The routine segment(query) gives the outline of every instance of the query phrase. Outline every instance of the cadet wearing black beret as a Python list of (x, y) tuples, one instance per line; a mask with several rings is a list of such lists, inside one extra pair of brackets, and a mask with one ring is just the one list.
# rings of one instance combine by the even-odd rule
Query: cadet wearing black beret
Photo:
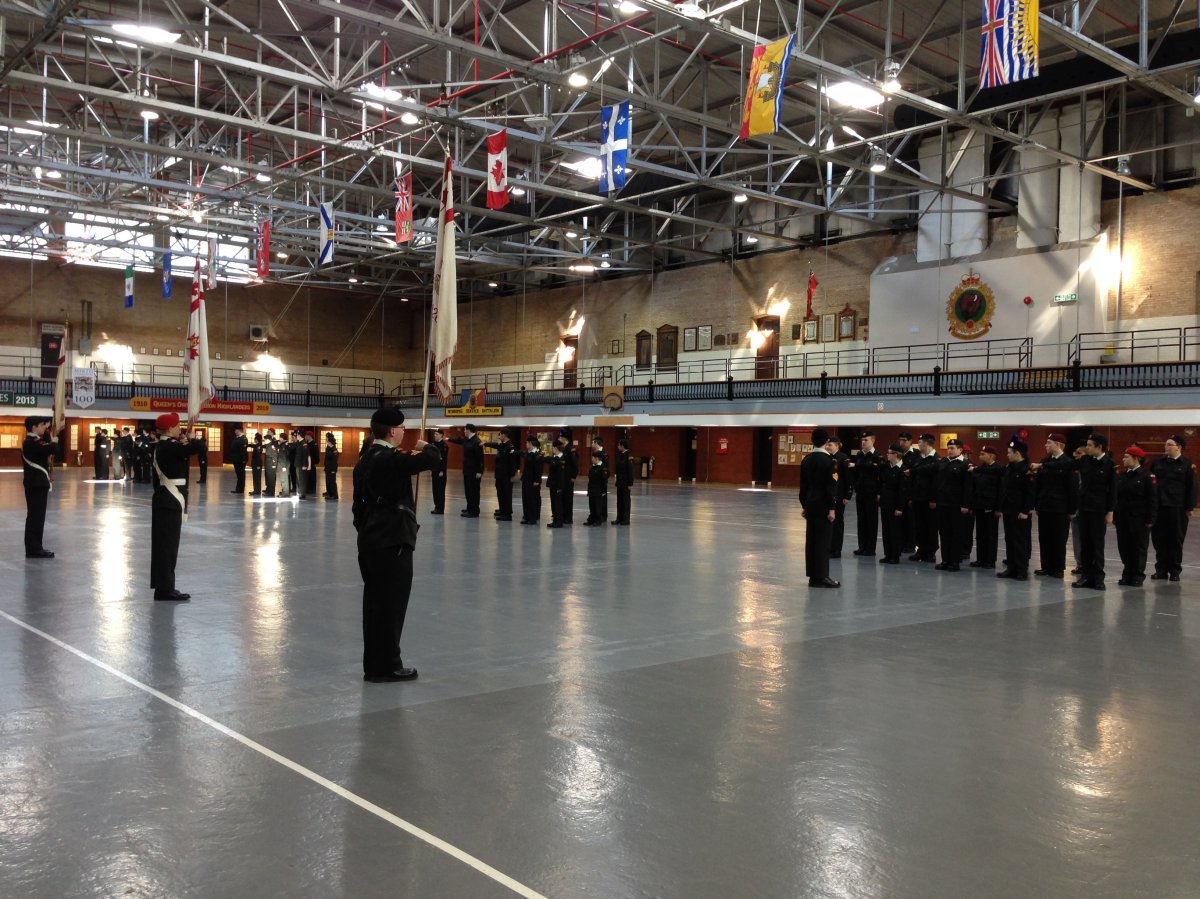
[(44, 416), (30, 416), (25, 419), (27, 435), (22, 447), (23, 481), (27, 505), (27, 515), (25, 527), (25, 558), (54, 558), (54, 553), (45, 549), (42, 544), (47, 501), (51, 486), (50, 470), (52, 466), (50, 458), (59, 456), (59, 445), (48, 440), (46, 435), (47, 425), (53, 420)]

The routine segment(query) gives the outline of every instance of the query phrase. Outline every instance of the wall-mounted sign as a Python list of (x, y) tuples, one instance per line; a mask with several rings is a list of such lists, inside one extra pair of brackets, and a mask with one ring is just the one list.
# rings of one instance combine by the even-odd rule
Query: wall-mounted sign
[(999, 439), (1000, 436), (1000, 432), (995, 430), (986, 431), (979, 430), (981, 431), (977, 431), (977, 438), (982, 440), (993, 439)]
[(25, 394), (6, 391), (0, 391), (0, 406), (36, 407), (38, 404), (37, 396), (33, 394)]
[(1054, 295), (1054, 300), (1055, 304), (1069, 304), (1078, 302), (1078, 297), (1077, 293), (1067, 293), (1065, 294), (1058, 294)]
[[(271, 404), (266, 402), (230, 401), (216, 399), (206, 402), (201, 411), (206, 414), (222, 414), (245, 415), (257, 417), (271, 414), (272, 408)], [(168, 412), (187, 413), (187, 401), (183, 399), (133, 397), (130, 401), (130, 409), (137, 412), (163, 413)]]

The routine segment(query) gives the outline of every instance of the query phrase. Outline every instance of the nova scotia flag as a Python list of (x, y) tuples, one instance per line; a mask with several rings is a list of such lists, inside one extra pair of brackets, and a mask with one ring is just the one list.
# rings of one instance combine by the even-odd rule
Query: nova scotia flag
[(604, 194), (623, 188), (626, 184), (628, 152), (632, 130), (631, 102), (627, 100), (615, 105), (602, 107), (601, 116), (602, 129), (601, 140), (601, 172), (599, 190)]

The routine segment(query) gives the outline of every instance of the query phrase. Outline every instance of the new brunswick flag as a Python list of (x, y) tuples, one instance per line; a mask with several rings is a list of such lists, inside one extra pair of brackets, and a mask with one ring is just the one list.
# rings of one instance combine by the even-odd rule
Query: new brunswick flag
[(768, 44), (755, 46), (744, 104), (740, 136), (743, 140), (756, 135), (776, 133), (779, 126), (783, 92), (790, 58), (795, 42), (795, 35)]

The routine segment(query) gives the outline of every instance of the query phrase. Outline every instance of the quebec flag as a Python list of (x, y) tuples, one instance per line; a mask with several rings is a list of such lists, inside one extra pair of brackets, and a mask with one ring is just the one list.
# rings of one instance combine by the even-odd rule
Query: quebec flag
[(601, 172), (599, 190), (605, 194), (623, 188), (626, 183), (628, 153), (632, 129), (631, 103), (627, 100), (615, 105), (602, 107), (601, 114), (602, 131), (601, 136)]

